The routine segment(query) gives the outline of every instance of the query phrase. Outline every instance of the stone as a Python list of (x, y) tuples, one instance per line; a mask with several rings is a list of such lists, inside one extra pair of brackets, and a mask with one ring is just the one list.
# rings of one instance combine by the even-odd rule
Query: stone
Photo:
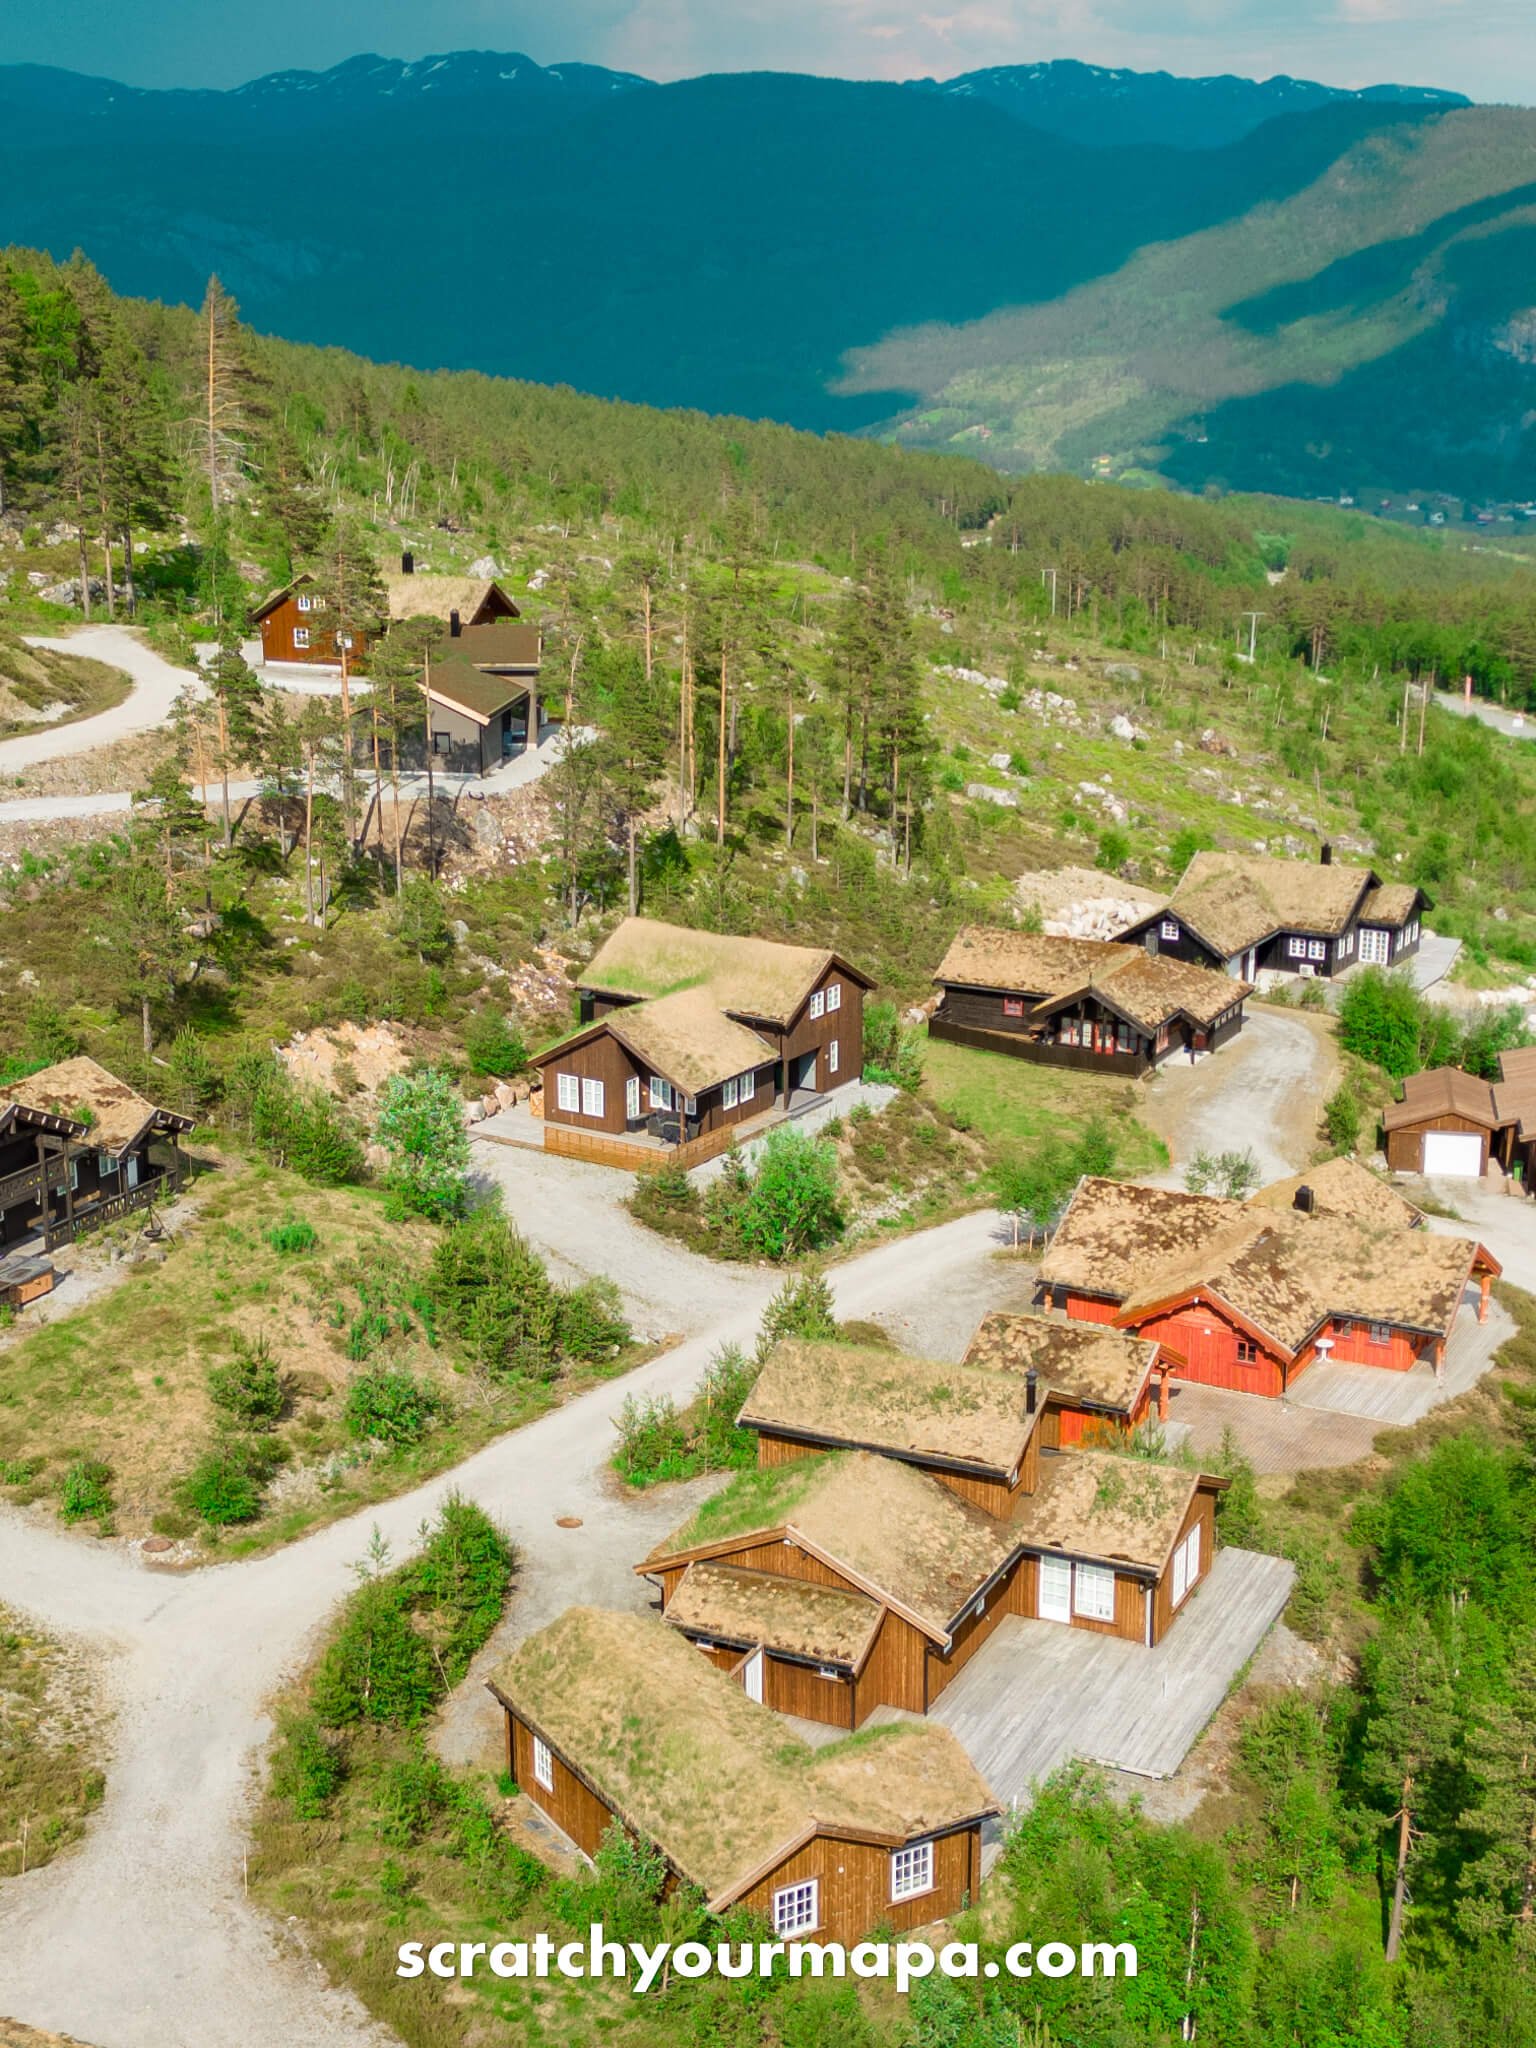
[(174, 1546), (172, 1540), (162, 1535), (153, 1535), (144, 1539), (141, 1545), (142, 1552), (148, 1555), (163, 1555), (173, 1550)]
[(495, 1093), (489, 1093), (480, 1099), (483, 1117), (492, 1117), (499, 1113), (503, 1105)]
[(482, 1101), (478, 1098), (469, 1098), (462, 1104), (464, 1121), (468, 1125), (475, 1125), (484, 1119), (486, 1113)]
[(498, 578), (503, 573), (494, 557), (490, 555), (485, 555), (478, 558), (469, 565), (468, 574), (476, 578)]
[(1017, 808), (1019, 799), (1013, 790), (999, 789), (983, 783), (966, 784), (966, 795), (973, 799), (984, 801), (1003, 807)]
[(1107, 679), (1135, 684), (1141, 683), (1142, 671), (1132, 664), (1112, 663), (1105, 666), (1103, 673)]
[(1011, 755), (1006, 752), (998, 752), (989, 756), (989, 765), (996, 770), (1009, 770), (1011, 766)]
[(470, 928), (462, 919), (450, 920), (450, 929), (457, 944), (464, 944), (470, 937)]
[(1117, 714), (1110, 720), (1109, 731), (1113, 736), (1124, 741), (1133, 741), (1144, 736), (1125, 714)]

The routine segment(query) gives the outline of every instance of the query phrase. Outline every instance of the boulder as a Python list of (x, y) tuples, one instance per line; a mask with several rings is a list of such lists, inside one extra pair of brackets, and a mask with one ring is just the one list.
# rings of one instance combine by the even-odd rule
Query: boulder
[(1125, 714), (1117, 714), (1110, 720), (1109, 731), (1113, 736), (1123, 741), (1133, 741), (1144, 736)]
[(1019, 800), (1017, 794), (1011, 790), (1001, 789), (982, 783), (966, 784), (966, 795), (973, 799), (989, 802), (998, 806), (1016, 808)]
[(1121, 663), (1112, 663), (1105, 666), (1103, 673), (1107, 679), (1135, 684), (1139, 684), (1142, 679), (1142, 672), (1136, 665)]

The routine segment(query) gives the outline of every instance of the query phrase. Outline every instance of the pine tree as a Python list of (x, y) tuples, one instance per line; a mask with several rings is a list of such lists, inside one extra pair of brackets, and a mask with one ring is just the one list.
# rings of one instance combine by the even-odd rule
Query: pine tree
[(135, 1002), (140, 1013), (143, 1054), (151, 1057), (155, 1043), (154, 1008), (157, 998), (174, 1001), (178, 974), (188, 943), (173, 888), (169, 893), (159, 850), (148, 837), (136, 836), (125, 859), (111, 872), (105, 883), (101, 931), (115, 960), (119, 984)]
[(252, 378), (245, 356), (237, 304), (215, 276), (210, 276), (200, 314), (198, 434), (210, 515), (217, 525), (245, 468), (252, 422), (250, 402)]
[(371, 547), (356, 520), (344, 515), (333, 520), (315, 565), (311, 588), (311, 598), (324, 610), (327, 630), (334, 634), (341, 668), (342, 806), (349, 842), (354, 840), (355, 812), (355, 767), (350, 680), (357, 650), (380, 633), (387, 607), (383, 581)]
[(263, 694), (260, 683), (243, 658), (237, 641), (226, 637), (205, 676), (216, 714), (218, 760), (221, 773), (223, 844), (227, 851), (234, 842), (230, 796), (230, 771), (233, 758), (253, 755), (259, 743), (263, 706)]
[(1393, 1892), (1385, 1959), (1398, 1959), (1409, 1898), (1409, 1872), (1426, 1832), (1424, 1816), (1434, 1809), (1438, 1785), (1454, 1754), (1458, 1728), (1451, 1676), (1442, 1647), (1424, 1617), (1411, 1611), (1391, 1610), (1384, 1617), (1382, 1630), (1371, 1647), (1368, 1665), (1368, 1715), (1361, 1759), (1366, 1782), (1381, 1804), (1390, 1804), (1395, 1835)]
[(1536, 1632), (1527, 1630), (1516, 1638), (1508, 1653), (1508, 1702), (1485, 1704), (1472, 1721), (1467, 1740), (1467, 1763), (1480, 1788), (1467, 1821), (1481, 1847), (1463, 1867), (1460, 1919), (1473, 1939), (1510, 1931), (1528, 1958), (1536, 1963)]

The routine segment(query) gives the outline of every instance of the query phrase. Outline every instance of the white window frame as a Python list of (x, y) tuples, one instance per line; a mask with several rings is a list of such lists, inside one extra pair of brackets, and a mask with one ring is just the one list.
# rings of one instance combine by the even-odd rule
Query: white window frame
[(839, 1011), (841, 1004), (841, 985), (838, 981), (828, 984), (825, 993), (825, 1008), (828, 1013)]
[(1182, 933), (1181, 927), (1177, 919), (1163, 918), (1160, 924), (1160, 939), (1176, 943), (1181, 939)]
[(630, 1122), (637, 1121), (641, 1115), (641, 1084), (638, 1076), (631, 1075), (626, 1078), (625, 1088), (626, 1092), (626, 1121)]
[(812, 1878), (774, 1890), (772, 1897), (772, 1920), (775, 1934), (781, 1937), (797, 1936), (815, 1931), (819, 1926), (819, 1879)]
[(1173, 1607), (1177, 1608), (1199, 1581), (1201, 1574), (1202, 1532), (1198, 1521), (1175, 1549), (1172, 1564), (1172, 1579), (1171, 1594)]
[(1368, 1334), (1368, 1341), (1374, 1345), (1385, 1346), (1390, 1344), (1392, 1336), (1392, 1326), (1388, 1324), (1379, 1322), (1373, 1322), (1369, 1325)]
[(97, 1171), (99, 1179), (117, 1171), (118, 1162), (110, 1152), (99, 1150), (97, 1154)]
[(582, 1076), (581, 1081), (581, 1115), (601, 1120), (605, 1112), (605, 1083), (596, 1077)]
[(554, 1788), (552, 1753), (547, 1743), (535, 1733), (532, 1738), (532, 1767), (535, 1783), (547, 1791), (553, 1792)]
[(309, 612), (313, 607), (313, 600), (309, 594), (298, 594), (296, 600), (297, 609), (301, 612)]
[(659, 1076), (651, 1076), (649, 1084), (649, 1100), (651, 1109), (670, 1112), (674, 1106), (673, 1090), (670, 1082)]
[(1059, 1043), (1077, 1047), (1081, 1042), (1081, 1022), (1075, 1017), (1064, 1017), (1061, 1021), (1058, 1032)]
[(1076, 1562), (1073, 1571), (1072, 1609), (1074, 1617), (1101, 1622), (1113, 1622), (1115, 1610), (1115, 1574), (1111, 1566), (1090, 1563)]
[(1304, 938), (1293, 935), (1287, 939), (1287, 955), (1293, 959), (1305, 959), (1307, 942)]
[(840, 1042), (835, 1039), (828, 1044), (828, 1069), (829, 1075), (835, 1075), (839, 1072)]
[(745, 1101), (754, 1100), (758, 1090), (759, 1076), (756, 1070), (751, 1070), (743, 1074), (740, 1078), (740, 1087), (741, 1099)]
[(294, 628), (292, 638), (295, 647), (307, 649), (310, 645), (310, 634), (308, 626)]
[(73, 1156), (69, 1159), (68, 1170), (69, 1187), (71, 1192), (78, 1192), (79, 1188), (80, 1161), (78, 1156)]
[(1307, 958), (1312, 961), (1325, 961), (1327, 957), (1327, 946), (1325, 941), (1319, 940), (1308, 940), (1307, 945)]
[(934, 1890), (934, 1843), (929, 1840), (906, 1845), (890, 1853), (890, 1902), (897, 1903), (925, 1895)]
[(557, 1107), (560, 1111), (576, 1114), (581, 1114), (581, 1089), (579, 1076), (571, 1072), (556, 1072), (556, 1095)]
[(1120, 1020), (1116, 1028), (1116, 1044), (1119, 1051), (1128, 1053), (1135, 1051), (1135, 1031), (1129, 1023)]
[(722, 1108), (729, 1109), (737, 1107), (739, 1096), (739, 1080), (735, 1076), (726, 1080), (722, 1085)]
[(128, 1190), (138, 1187), (140, 1162), (137, 1155), (129, 1154), (124, 1163), (124, 1171), (125, 1185)]
[(826, 1008), (825, 993), (819, 990), (812, 993), (809, 1001), (808, 1014), (811, 1019), (818, 1019), (823, 1016)]

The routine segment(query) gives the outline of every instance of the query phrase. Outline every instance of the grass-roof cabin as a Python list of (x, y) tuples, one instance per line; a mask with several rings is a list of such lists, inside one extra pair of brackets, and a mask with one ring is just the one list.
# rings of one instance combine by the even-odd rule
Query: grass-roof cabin
[(872, 1730), (817, 1749), (799, 1740), (675, 1631), (633, 1615), (575, 1607), (522, 1645), (489, 1681), (506, 1717), (508, 1770), (528, 1796), (588, 1856), (614, 1821), (661, 1852), (672, 1880), (697, 1886), (715, 1914), (737, 1904), (761, 1915), (780, 1937), (854, 1943), (882, 1923), (901, 1932), (949, 1916), (980, 1887), (981, 1823), (1000, 1808), (953, 1735), (934, 1724), (908, 1722)]
[(81, 1232), (175, 1193), (181, 1182), (183, 1162), (178, 1139), (193, 1127), (193, 1118), (157, 1106), (90, 1058), (78, 1055), (0, 1087), (0, 1244), (11, 1249), (36, 1236), (46, 1250), (70, 1242)]

